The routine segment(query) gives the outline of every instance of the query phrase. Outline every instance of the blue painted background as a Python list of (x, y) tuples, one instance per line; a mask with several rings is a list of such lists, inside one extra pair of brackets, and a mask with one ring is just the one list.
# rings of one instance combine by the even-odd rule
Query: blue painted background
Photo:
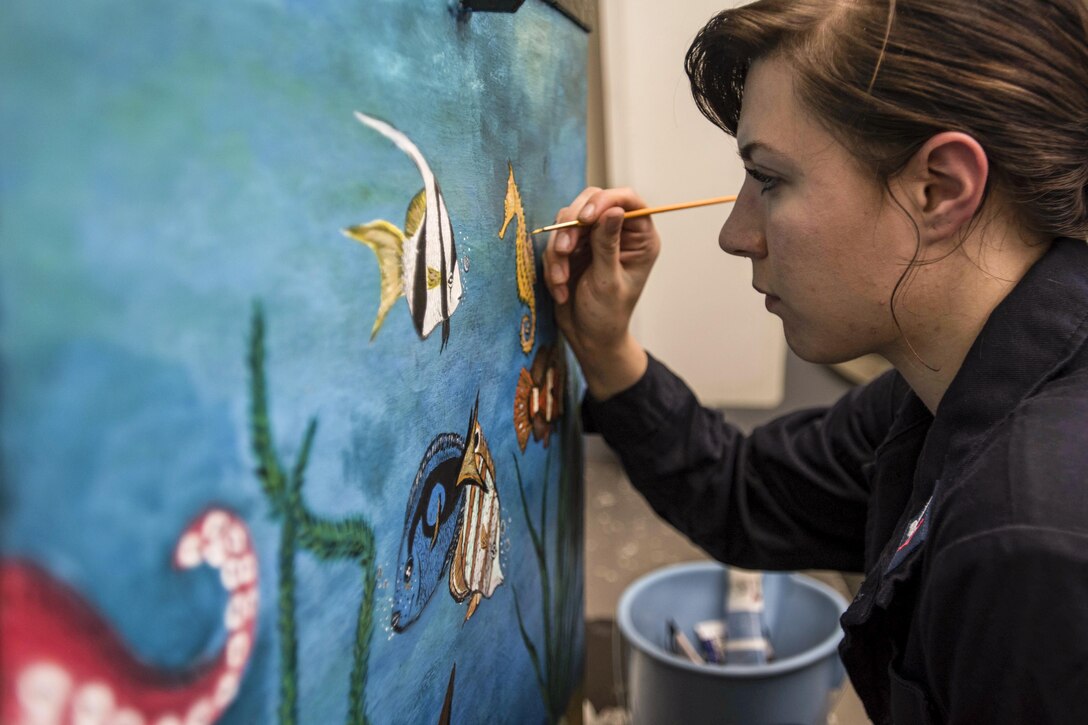
[[(519, 453), (511, 417), (518, 370), (531, 362), (517, 344), (522, 307), (516, 296), (514, 231), (500, 241), (508, 161), (513, 163), (531, 227), (542, 226), (580, 190), (584, 176), (585, 34), (552, 7), (530, 0), (515, 14), (455, 17), (447, 0), (168, 0), (61, 2), (6, 0), (0, 10), (0, 424), (4, 502), (1, 541), (5, 555), (28, 556), (77, 589), (106, 616), (137, 655), (162, 667), (179, 668), (222, 646), (222, 595), (211, 576), (170, 570), (170, 554), (182, 528), (210, 503), (228, 506), (248, 520), (260, 553), (262, 609), (256, 650), (226, 723), (274, 722), (278, 686), (274, 600), (277, 529), (255, 476), (248, 431), (246, 345), (253, 301), (262, 301), (268, 330), (266, 363), (273, 429), (282, 458), (292, 462), (309, 417), (320, 420), (304, 491), (312, 511), (326, 516), (365, 515), (376, 527), (379, 576), (367, 697), (374, 722), (435, 722), (451, 665), (458, 662), (454, 722), (542, 722), (547, 716), (514, 615), (513, 588), (529, 603), (528, 627), (539, 633), (539, 577), (520, 507), (511, 455), (519, 456), (530, 502), (538, 502), (546, 450), (536, 443)], [(469, 622), (442, 585), (419, 620), (402, 635), (388, 630), (391, 587), (409, 488), (427, 444), (440, 432), (464, 433), (478, 393), (481, 423), (495, 457), (505, 530), (502, 562), (506, 580)], [(378, 304), (378, 267), (370, 250), (341, 236), (341, 228), (381, 218), (402, 224), (407, 200), (422, 186), (417, 170), (402, 151), (352, 118), (355, 109), (383, 117), (414, 139), (437, 174), (453, 221), (465, 290), (443, 352), (440, 331), (420, 342), (403, 299), (397, 302), (374, 342), (368, 340)], [(362, 584), (357, 564), (322, 564), (298, 555), (301, 722), (342, 722), (346, 706), (352, 642)], [(548, 299), (539, 293), (537, 346), (556, 340)]]

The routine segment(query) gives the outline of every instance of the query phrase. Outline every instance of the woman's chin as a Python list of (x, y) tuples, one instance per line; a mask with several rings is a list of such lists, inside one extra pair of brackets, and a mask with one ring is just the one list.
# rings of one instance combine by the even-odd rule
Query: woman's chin
[(801, 359), (814, 364), (828, 365), (846, 362), (874, 352), (866, 346), (860, 345), (855, 341), (830, 340), (822, 339), (818, 335), (791, 333), (790, 326), (784, 326), (786, 340), (791, 351)]

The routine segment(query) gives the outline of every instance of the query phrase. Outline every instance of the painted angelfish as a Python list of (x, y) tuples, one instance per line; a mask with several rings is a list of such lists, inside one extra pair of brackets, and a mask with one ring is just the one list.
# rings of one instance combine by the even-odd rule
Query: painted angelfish
[(446, 345), (449, 335), (449, 319), (457, 308), (463, 293), (452, 226), (438, 182), (421, 152), (409, 138), (388, 123), (357, 111), (355, 115), (360, 122), (385, 136), (412, 159), (422, 176), (424, 187), (409, 203), (403, 231), (390, 222), (379, 220), (343, 229), (345, 235), (371, 248), (377, 257), (381, 276), (381, 301), (370, 338), (375, 337), (390, 309), (400, 296), (405, 296), (415, 328), (421, 339), (427, 338), (437, 325), (442, 324), (442, 348)]
[(551, 431), (556, 421), (563, 413), (563, 398), (566, 368), (563, 353), (560, 347), (542, 345), (534, 358), (531, 369), (521, 368), (516, 389), (513, 415), (516, 435), (520, 449), (524, 453), (531, 432), (534, 440), (543, 442), (544, 447), (548, 446)]
[(451, 596), (459, 602), (469, 599), (465, 621), (473, 615), (482, 598), (490, 598), (504, 578), (500, 563), (499, 548), (502, 529), (500, 503), (495, 480), (495, 467), (475, 411), (470, 422), (465, 454), (457, 482), (465, 501), (461, 515), (460, 530), (455, 546), (449, 581)]

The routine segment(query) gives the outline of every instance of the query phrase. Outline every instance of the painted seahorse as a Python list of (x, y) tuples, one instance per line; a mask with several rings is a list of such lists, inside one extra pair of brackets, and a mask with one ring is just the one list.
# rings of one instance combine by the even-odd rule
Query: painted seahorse
[(520, 194), (516, 184), (512, 164), (508, 164), (509, 172), (506, 196), (504, 202), (504, 222), (497, 236), (504, 238), (510, 222), (516, 219), (517, 223), (516, 236), (516, 270), (518, 297), (529, 309), (529, 313), (522, 317), (520, 329), (520, 342), (523, 353), (528, 355), (534, 345), (536, 320), (536, 308), (535, 295), (536, 273), (534, 248), (529, 237), (524, 209)]
[(174, 565), (184, 570), (206, 565), (216, 570), (229, 598), (222, 615), (226, 631), (225, 645), (213, 659), (181, 672), (161, 671), (136, 658), (106, 620), (79, 593), (30, 562), (11, 559), (0, 562), (0, 680), (0, 721), (14, 725), (86, 723), (107, 723), (111, 725), (175, 725), (216, 722), (235, 698), (253, 646), (258, 604), (258, 566), (249, 531), (242, 520), (226, 510), (210, 509), (197, 518), (183, 533), (174, 551)]

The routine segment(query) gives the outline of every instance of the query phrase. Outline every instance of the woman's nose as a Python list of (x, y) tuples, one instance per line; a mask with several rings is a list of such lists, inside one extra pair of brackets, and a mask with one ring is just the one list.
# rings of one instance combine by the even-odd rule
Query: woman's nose
[(758, 198), (753, 197), (750, 189), (744, 188), (721, 229), (719, 236), (719, 245), (723, 251), (733, 255), (756, 259), (766, 255), (766, 244)]

